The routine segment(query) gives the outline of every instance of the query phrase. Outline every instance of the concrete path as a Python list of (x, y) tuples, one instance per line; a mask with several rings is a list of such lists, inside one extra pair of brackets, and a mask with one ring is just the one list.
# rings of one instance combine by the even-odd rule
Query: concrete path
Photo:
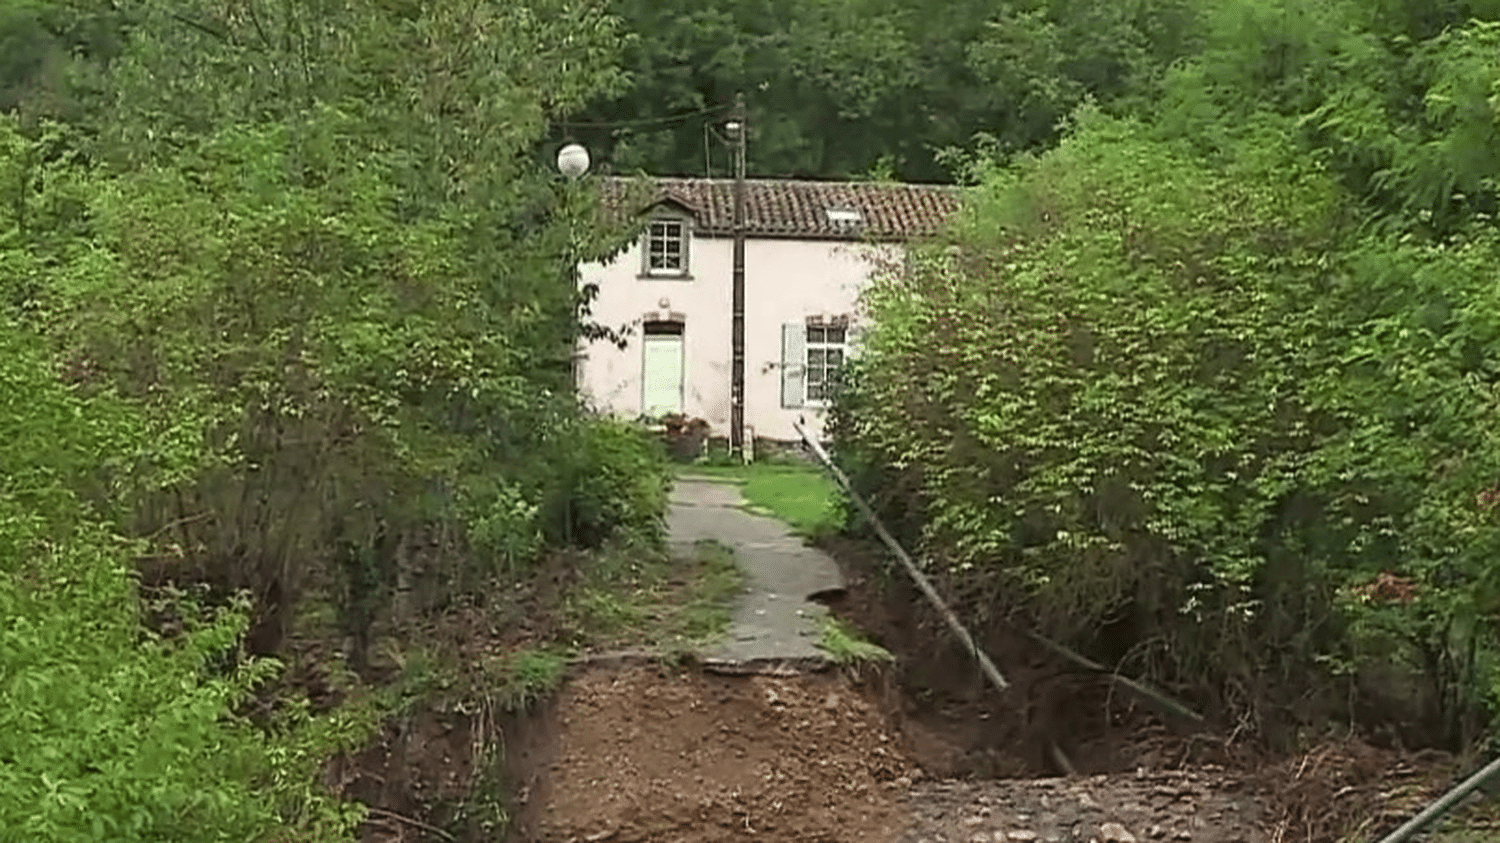
[(808, 600), (811, 595), (842, 590), (845, 586), (836, 562), (823, 552), (805, 545), (781, 520), (747, 512), (737, 484), (708, 478), (682, 477), (674, 486), (668, 518), (669, 540), (682, 551), (703, 540), (714, 540), (732, 549), (745, 577), (745, 588), (738, 603), (727, 639), (702, 653), (705, 667), (727, 673), (791, 673), (827, 667), (826, 654), (816, 646), (827, 609)]

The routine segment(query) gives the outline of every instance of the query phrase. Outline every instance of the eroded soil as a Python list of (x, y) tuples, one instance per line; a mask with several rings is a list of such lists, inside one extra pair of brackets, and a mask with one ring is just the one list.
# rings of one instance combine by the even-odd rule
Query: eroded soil
[(569, 684), (560, 697), (559, 733), (545, 781), (529, 798), (543, 801), (534, 827), (520, 830), (518, 839), (532, 841), (602, 840), (686, 843), (739, 839), (818, 841), (893, 840), (905, 824), (900, 800), (916, 774), (885, 714), (848, 680), (838, 676), (730, 677), (638, 667), (586, 675)]
[(983, 841), (1105, 841), (1123, 832), (1138, 840), (1159, 839), (1213, 843), (1259, 843), (1259, 809), (1240, 778), (1220, 770), (1142, 772), (1093, 777), (974, 781), (932, 780), (915, 758), (932, 753), (933, 747), (900, 729), (901, 713), (885, 681), (867, 674), (863, 682), (844, 675), (723, 677), (638, 667), (586, 675), (573, 681), (558, 700), (558, 734), (543, 783), (529, 794), (538, 816), (516, 839), (531, 841), (654, 841), (681, 843), (733, 840), (956, 842)]
[[(506, 714), (489, 705), (427, 709), (387, 727), (376, 744), (329, 770), (334, 788), (375, 808), (364, 829), (364, 841), (495, 841), (506, 818), (511, 841), (644, 841), (674, 843), (741, 840), (885, 843), (1336, 843), (1352, 833), (1374, 840), (1441, 792), (1465, 766), (1440, 754), (1408, 755), (1344, 739), (1296, 757), (1268, 757), (1216, 734), (1188, 734), (1118, 691), (1105, 677), (1083, 674), (1039, 656), (1023, 640), (991, 639), (985, 644), (1014, 685), (1004, 695), (987, 686), (965, 654), (855, 568), (846, 593), (830, 600), (832, 611), (899, 656), (894, 666), (794, 676), (723, 676), (638, 658), (576, 665), (556, 695), (526, 714)], [(502, 769), (488, 770), (480, 757), (498, 751)], [(487, 641), (481, 629), (466, 642)]]

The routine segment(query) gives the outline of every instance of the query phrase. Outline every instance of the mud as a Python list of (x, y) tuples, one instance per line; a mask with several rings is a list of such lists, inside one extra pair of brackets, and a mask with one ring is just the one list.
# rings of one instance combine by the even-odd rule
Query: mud
[(731, 840), (860, 841), (893, 840), (906, 824), (900, 798), (918, 775), (884, 711), (867, 697), (870, 692), (840, 675), (728, 677), (628, 667), (620, 671), (591, 673), (569, 684), (559, 699), (558, 736), (543, 784), (528, 796), (538, 802), (535, 821), (514, 831), (513, 841), (649, 841), (667, 843)]

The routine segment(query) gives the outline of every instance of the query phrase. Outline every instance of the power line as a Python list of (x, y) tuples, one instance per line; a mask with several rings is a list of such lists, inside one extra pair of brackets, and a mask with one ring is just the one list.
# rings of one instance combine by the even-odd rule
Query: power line
[(551, 124), (555, 128), (571, 129), (576, 128), (623, 128), (639, 126), (658, 125), (687, 120), (729, 110), (734, 106), (724, 105), (705, 108), (691, 112), (656, 118), (644, 118), (620, 121), (598, 122), (556, 121)]

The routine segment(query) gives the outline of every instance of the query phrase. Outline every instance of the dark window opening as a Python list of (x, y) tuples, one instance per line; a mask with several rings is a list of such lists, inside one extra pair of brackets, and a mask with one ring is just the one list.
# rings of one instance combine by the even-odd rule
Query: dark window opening
[(682, 336), (684, 332), (684, 323), (677, 321), (652, 320), (644, 322), (642, 329), (643, 334), (647, 336)]

